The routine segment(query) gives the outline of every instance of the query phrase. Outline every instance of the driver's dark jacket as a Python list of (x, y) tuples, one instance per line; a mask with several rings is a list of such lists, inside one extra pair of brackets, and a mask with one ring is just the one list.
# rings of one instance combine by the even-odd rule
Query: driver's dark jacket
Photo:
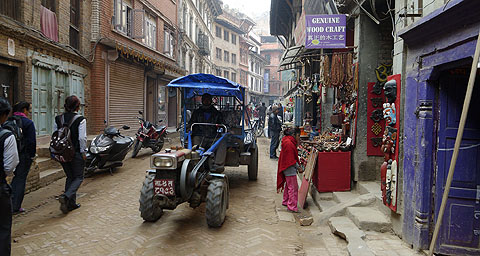
[[(188, 124), (188, 129), (190, 129), (193, 123), (202, 123), (223, 124), (223, 118), (222, 113), (217, 110), (212, 104), (211, 106), (207, 107), (202, 106), (194, 111), (190, 120)], [(198, 136), (215, 137), (217, 130), (215, 127), (203, 126), (199, 125), (193, 127), (192, 136)]]

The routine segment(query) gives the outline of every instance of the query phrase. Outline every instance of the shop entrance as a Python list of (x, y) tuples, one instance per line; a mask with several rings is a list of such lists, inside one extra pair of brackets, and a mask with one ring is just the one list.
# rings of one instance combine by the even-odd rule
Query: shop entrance
[(9, 101), (10, 105), (14, 103), (14, 88), (16, 87), (17, 69), (16, 67), (12, 67), (4, 65), (0, 65), (0, 96), (5, 98)]
[[(438, 253), (457, 254), (479, 255), (480, 251), (479, 245), (480, 231), (480, 116), (477, 110), (480, 103), (480, 80), (476, 79), (475, 84), (460, 151), (457, 161), (453, 180), (436, 248)], [(438, 143), (436, 150), (436, 166), (434, 204), (435, 219), (437, 219), (443, 193), (459, 125), (470, 69), (453, 69), (445, 71), (440, 75), (437, 97)]]

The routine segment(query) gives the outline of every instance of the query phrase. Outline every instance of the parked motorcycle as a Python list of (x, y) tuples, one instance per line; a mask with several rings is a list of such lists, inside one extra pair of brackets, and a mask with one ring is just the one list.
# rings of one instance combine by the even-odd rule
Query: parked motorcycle
[[(139, 111), (139, 114), (142, 115), (141, 117), (136, 117), (139, 121), (140, 127), (137, 132), (133, 150), (132, 153), (132, 158), (136, 157), (141, 148), (151, 148), (154, 153), (159, 152), (163, 147), (164, 143), (167, 133), (167, 126), (161, 126), (155, 125), (148, 121), (143, 118), (143, 111)], [(163, 121), (164, 120), (160, 120), (159, 123)]]
[[(106, 127), (102, 134), (96, 136), (91, 143), (86, 154), (85, 176), (90, 176), (96, 169), (109, 169), (111, 174), (115, 168), (123, 165), (123, 160), (133, 144), (133, 138), (121, 135), (119, 130), (114, 127)], [(131, 129), (125, 125), (121, 128), (125, 130)]]

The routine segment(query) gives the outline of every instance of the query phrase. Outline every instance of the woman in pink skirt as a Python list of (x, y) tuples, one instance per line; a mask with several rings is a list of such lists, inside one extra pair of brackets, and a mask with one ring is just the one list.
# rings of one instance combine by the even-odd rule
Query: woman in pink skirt
[(299, 163), (297, 145), (300, 135), (300, 128), (288, 128), (284, 130), (284, 136), (282, 140), (280, 156), (278, 161), (277, 182), (277, 192), (284, 190), (283, 197), (282, 205), (287, 206), (287, 210), (294, 212), (298, 212), (297, 204), (298, 198), (298, 186), (297, 179), (296, 175), (299, 168)]

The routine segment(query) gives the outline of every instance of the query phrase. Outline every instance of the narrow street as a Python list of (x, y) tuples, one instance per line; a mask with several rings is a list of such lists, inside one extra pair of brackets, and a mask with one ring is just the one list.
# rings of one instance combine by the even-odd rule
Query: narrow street
[(328, 225), (319, 226), (315, 225), (303, 227), (299, 225), (281, 204), (281, 197), (275, 190), (277, 162), (269, 159), (267, 153), (269, 140), (263, 137), (259, 139), (260, 150), (258, 182), (248, 181), (246, 166), (226, 169), (230, 184), (230, 207), (227, 211), (227, 217), (223, 227), (214, 230), (206, 225), (204, 204), (194, 210), (186, 204), (180, 205), (175, 211), (166, 211), (161, 219), (155, 223), (147, 223), (143, 221), (138, 210), (139, 205), (138, 198), (145, 172), (149, 165), (150, 150), (142, 149), (137, 159), (127, 159), (126, 164), (111, 176), (108, 172), (97, 173), (91, 178), (86, 178), (80, 190), (78, 202), (82, 204), (81, 208), (66, 215), (61, 213), (55, 196), (61, 194), (64, 178), (46, 187), (26, 195), (24, 206), (28, 212), (14, 217), (12, 255), (339, 255), (347, 255), (346, 242), (331, 233)]

